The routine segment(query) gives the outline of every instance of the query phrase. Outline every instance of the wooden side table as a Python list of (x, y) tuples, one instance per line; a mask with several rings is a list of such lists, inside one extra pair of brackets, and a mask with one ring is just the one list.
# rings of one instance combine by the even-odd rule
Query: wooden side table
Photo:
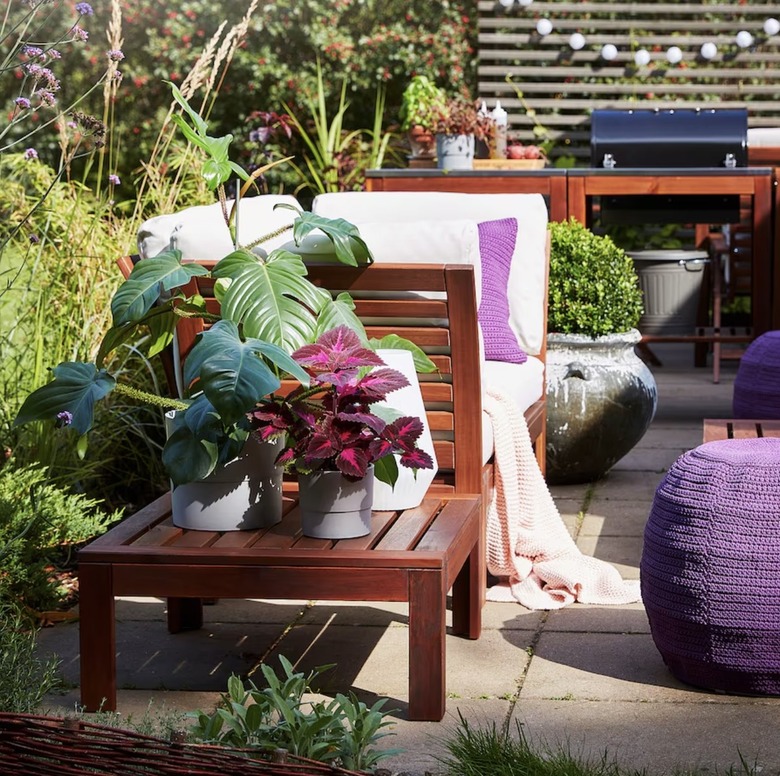
[(780, 420), (727, 419), (703, 419), (703, 442), (730, 439), (738, 439), (768, 437), (780, 437)]
[(81, 550), (78, 556), (80, 603), (81, 700), (87, 711), (116, 709), (116, 670), (115, 595), (169, 597), (169, 631), (201, 627), (201, 598), (279, 598), (323, 600), (406, 601), (409, 605), (409, 719), (439, 721), (445, 713), (445, 620), (447, 592), (452, 588), (453, 632), (470, 639), (480, 638), (484, 545), (479, 496), (428, 496), (418, 508), (397, 512), (374, 512), (370, 536), (336, 542), (302, 537), (296, 502), (290, 501), (283, 521), (271, 529), (222, 533), (182, 530), (173, 525), (170, 515), (170, 494), (166, 494)]

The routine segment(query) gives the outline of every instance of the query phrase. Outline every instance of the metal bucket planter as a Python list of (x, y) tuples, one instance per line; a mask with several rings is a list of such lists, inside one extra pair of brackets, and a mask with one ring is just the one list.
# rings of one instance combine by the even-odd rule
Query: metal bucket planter
[(546, 479), (551, 484), (572, 484), (592, 481), (601, 477), (642, 438), (654, 416), (657, 403), (657, 389), (653, 375), (647, 367), (634, 353), (634, 347), (642, 337), (636, 329), (623, 333), (594, 338), (583, 335), (548, 334), (547, 342), (546, 394), (547, 398), (547, 460)]
[(642, 333), (664, 335), (691, 335), (695, 328), (705, 266), (709, 263), (708, 253), (701, 251), (665, 250), (629, 251), (634, 262), (644, 299), (644, 312), (638, 326)]

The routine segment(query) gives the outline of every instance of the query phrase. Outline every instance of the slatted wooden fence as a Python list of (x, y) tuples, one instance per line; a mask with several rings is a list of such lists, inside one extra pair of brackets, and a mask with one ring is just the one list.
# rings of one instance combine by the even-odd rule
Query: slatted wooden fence
[[(478, 93), (491, 107), (497, 97), (509, 113), (510, 135), (530, 143), (534, 139), (532, 113), (555, 141), (552, 157), (570, 153), (586, 165), (589, 157), (590, 113), (595, 108), (748, 107), (750, 127), (780, 126), (780, 103), (777, 84), (780, 80), (780, 35), (767, 36), (763, 25), (768, 18), (780, 18), (779, 4), (752, 0), (745, 2), (618, 2), (603, 0), (533, 2), (524, 6), (517, 0), (508, 8), (493, 0), (479, 0), (479, 80)], [(740, 49), (734, 38), (743, 29), (755, 38), (752, 46)], [(667, 61), (666, 52), (672, 45), (682, 49), (683, 60), (674, 66)], [(635, 64), (634, 53), (644, 48), (652, 55), (649, 65), (640, 68)], [(709, 41), (717, 46), (717, 55), (709, 61), (700, 57), (701, 46)], [(569, 37), (577, 31), (585, 37), (585, 47), (575, 52), (569, 45)], [(610, 42), (619, 50), (612, 62), (601, 58), (601, 48)], [(537, 21), (548, 18), (554, 29), (543, 37), (536, 32)]]

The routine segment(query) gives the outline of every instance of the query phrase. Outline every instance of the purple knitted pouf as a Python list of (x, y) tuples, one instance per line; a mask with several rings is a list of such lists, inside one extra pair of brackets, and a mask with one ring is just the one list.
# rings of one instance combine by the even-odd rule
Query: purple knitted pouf
[(733, 400), (733, 417), (745, 419), (780, 419), (780, 331), (769, 331), (760, 336), (750, 344), (741, 358), (734, 385)]
[(642, 595), (655, 644), (673, 675), (686, 683), (715, 690), (749, 694), (780, 694), (780, 439), (762, 438), (709, 442), (679, 457), (658, 487), (646, 527), (640, 570)]

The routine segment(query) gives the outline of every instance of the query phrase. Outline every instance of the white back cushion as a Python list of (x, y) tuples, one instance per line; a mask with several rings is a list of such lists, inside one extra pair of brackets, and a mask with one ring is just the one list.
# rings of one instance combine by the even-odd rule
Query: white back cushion
[[(211, 205), (191, 207), (173, 214), (156, 216), (143, 223), (139, 229), (137, 237), (138, 251), (142, 258), (153, 256), (170, 247), (180, 250), (184, 259), (220, 259), (233, 251), (233, 244), (219, 202)], [(291, 225), (297, 214), (286, 208), (274, 209), (277, 204), (289, 204), (300, 210), (296, 199), (288, 195), (259, 195), (254, 197), (243, 198), (240, 202), (238, 217), (238, 231), (239, 245), (244, 246), (284, 226)], [(287, 232), (262, 243), (260, 247), (267, 251), (278, 247), (290, 239), (291, 232)], [(230, 199), (227, 204), (228, 213), (234, 202)]]
[[(386, 249), (396, 255), (408, 256), (418, 252), (425, 256), (425, 261), (458, 261), (442, 253), (433, 259), (430, 234), (445, 228), (443, 223), (464, 220), (477, 222), (507, 218), (518, 218), (518, 236), (509, 276), (508, 293), (510, 308), (510, 326), (517, 335), (521, 346), (530, 354), (540, 354), (544, 338), (544, 298), (546, 270), (545, 254), (548, 213), (543, 197), (538, 194), (472, 194), (441, 192), (345, 192), (318, 195), (314, 200), (313, 211), (326, 217), (340, 217), (355, 224), (363, 233), (363, 227), (376, 224), (390, 225), (387, 230), (391, 237)], [(401, 223), (415, 226), (400, 230)], [(451, 249), (441, 244), (442, 251)]]

